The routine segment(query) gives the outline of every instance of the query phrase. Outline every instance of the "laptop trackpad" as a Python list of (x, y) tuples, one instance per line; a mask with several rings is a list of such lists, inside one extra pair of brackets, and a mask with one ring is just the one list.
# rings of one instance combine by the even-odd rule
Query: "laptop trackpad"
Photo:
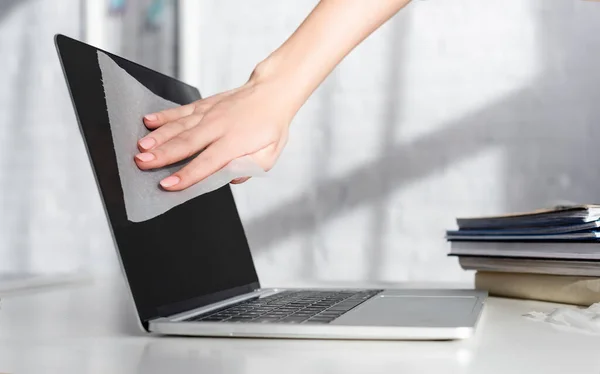
[(399, 296), (379, 296), (372, 299), (360, 306), (335, 320), (332, 324), (337, 325), (387, 326), (420, 327), (450, 327), (471, 326), (473, 322), (472, 313), (477, 301), (477, 297), (465, 296)]

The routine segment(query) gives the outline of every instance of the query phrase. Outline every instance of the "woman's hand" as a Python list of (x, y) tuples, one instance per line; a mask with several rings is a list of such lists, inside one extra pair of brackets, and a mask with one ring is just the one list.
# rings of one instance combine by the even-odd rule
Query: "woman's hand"
[[(135, 156), (135, 161), (139, 168), (145, 170), (163, 167), (185, 159), (201, 151), (199, 155), (179, 171), (159, 182), (163, 188), (170, 191), (182, 190), (202, 180), (225, 166), (232, 160), (248, 154), (261, 167), (266, 171), (272, 168), (285, 145), (288, 137), (288, 127), (297, 110), (297, 106), (285, 96), (285, 90), (278, 86), (278, 81), (261, 80), (255, 73), (247, 83), (239, 88), (185, 105), (145, 116), (144, 123), (152, 132), (138, 141), (139, 154)], [(248, 177), (232, 181), (232, 183), (243, 183)]]
[[(242, 87), (180, 107), (146, 116), (144, 120), (146, 126), (154, 131), (139, 141), (138, 147), (142, 153), (135, 156), (135, 163), (144, 170), (162, 167), (182, 160), (201, 152), (196, 158), (180, 170), (160, 182), (165, 190), (175, 191), (184, 189), (202, 180), (225, 166), (235, 158), (248, 155), (267, 172), (272, 168), (287, 141), (289, 125), (298, 110), (338, 63), (357, 45), (411, 0), (370, 1), (360, 0), (322, 0), (294, 33), (283, 44), (258, 66), (248, 82)], [(248, 178), (242, 178), (232, 183), (241, 183)]]

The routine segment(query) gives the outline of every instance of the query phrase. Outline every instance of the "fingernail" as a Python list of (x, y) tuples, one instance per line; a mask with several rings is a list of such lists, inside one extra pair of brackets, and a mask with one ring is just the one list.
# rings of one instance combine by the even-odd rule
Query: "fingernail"
[(165, 187), (166, 188), (171, 187), (179, 183), (180, 182), (180, 178), (172, 175), (164, 179), (160, 182), (161, 186)]
[(144, 138), (139, 141), (139, 145), (143, 148), (145, 149), (149, 149), (153, 147), (156, 143), (155, 139), (151, 138)]
[(155, 114), (149, 114), (144, 116), (145, 119), (151, 121), (156, 121), (158, 118), (159, 117)]
[(154, 160), (155, 158), (154, 154), (150, 153), (139, 153), (134, 157), (143, 162), (146, 162)]

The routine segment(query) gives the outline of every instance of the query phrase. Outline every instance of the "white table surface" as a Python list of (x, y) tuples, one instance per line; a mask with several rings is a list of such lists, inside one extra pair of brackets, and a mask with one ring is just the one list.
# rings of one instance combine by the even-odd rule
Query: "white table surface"
[(548, 324), (531, 321), (521, 316), (533, 310), (549, 311), (559, 305), (548, 303), (491, 298), (486, 303), (476, 335), (468, 340), (449, 342), (386, 342), (189, 338), (151, 336), (139, 331), (131, 303), (122, 281), (101, 279), (57, 288), (3, 296), (0, 310), (0, 373), (101, 373), (105, 374), (136, 373), (373, 373), (381, 372), (415, 373), (600, 373), (600, 337), (559, 330)]

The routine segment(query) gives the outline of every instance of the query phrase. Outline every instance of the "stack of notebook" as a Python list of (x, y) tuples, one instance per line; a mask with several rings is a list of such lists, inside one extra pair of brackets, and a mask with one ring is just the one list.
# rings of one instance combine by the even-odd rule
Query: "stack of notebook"
[(475, 279), (476, 287), (488, 290), (491, 295), (533, 299), (583, 305), (588, 305), (600, 301), (600, 205), (579, 205), (575, 206), (561, 206), (543, 210), (509, 215), (457, 219), (458, 230), (447, 231), (447, 240), (451, 242), (450, 256), (457, 256), (463, 269), (476, 271)]

